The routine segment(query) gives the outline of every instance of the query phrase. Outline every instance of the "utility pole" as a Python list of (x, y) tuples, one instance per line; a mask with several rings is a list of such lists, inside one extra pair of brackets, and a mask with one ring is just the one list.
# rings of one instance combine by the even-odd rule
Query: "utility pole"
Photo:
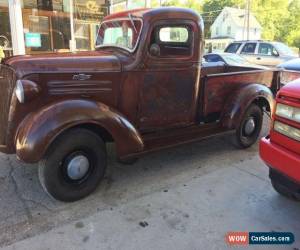
[(249, 40), (250, 26), (250, 0), (247, 0), (247, 40)]
[(243, 34), (242, 39), (245, 40), (246, 26), (246, 21), (247, 17), (246, 19), (247, 15), (247, 0), (245, 2), (244, 14), (243, 23)]

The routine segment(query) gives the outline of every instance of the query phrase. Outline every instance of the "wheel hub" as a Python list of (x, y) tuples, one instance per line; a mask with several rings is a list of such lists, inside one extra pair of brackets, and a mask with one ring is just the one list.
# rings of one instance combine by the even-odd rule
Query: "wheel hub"
[(251, 135), (255, 130), (256, 126), (255, 121), (253, 117), (249, 118), (246, 122), (244, 127), (244, 131), (246, 135)]
[(88, 171), (90, 166), (89, 161), (87, 157), (83, 155), (77, 155), (71, 159), (67, 165), (67, 174), (70, 179), (74, 180), (78, 180), (82, 178), (86, 175)]

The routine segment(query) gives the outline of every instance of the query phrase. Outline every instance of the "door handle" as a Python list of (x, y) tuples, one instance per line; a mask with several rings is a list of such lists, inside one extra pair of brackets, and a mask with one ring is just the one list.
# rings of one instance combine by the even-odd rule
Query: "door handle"
[(255, 59), (260, 60), (261, 60), (261, 57), (258, 57)]

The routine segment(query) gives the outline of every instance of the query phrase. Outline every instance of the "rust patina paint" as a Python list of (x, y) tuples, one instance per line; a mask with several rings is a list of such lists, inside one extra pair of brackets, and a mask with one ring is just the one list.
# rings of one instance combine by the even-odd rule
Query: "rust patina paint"
[[(233, 129), (239, 118), (249, 103), (261, 97), (272, 108), (272, 94), (269, 88), (277, 90), (276, 71), (256, 71), (243, 67), (225, 67), (201, 68), (201, 61), (203, 50), (203, 29), (201, 17), (191, 10), (176, 8), (161, 8), (157, 9), (142, 9), (123, 12), (106, 17), (105, 21), (121, 18), (128, 18), (129, 14), (144, 21), (138, 46), (132, 53), (116, 48), (102, 48), (95, 51), (85, 52), (12, 57), (4, 60), (4, 64), (15, 70), (17, 78), (36, 83), (38, 87), (38, 95), (22, 104), (18, 102), (14, 93), (11, 99), (11, 107), (9, 111), (8, 129), (0, 133), (6, 133), (6, 145), (1, 145), (0, 150), (9, 153), (16, 153), (21, 160), (32, 163), (40, 160), (53, 140), (67, 129), (88, 124), (104, 129), (115, 140), (118, 157), (127, 158), (151, 151), (201, 139)], [(152, 30), (159, 25), (180, 25), (188, 26), (192, 33), (191, 55), (154, 58), (149, 53)], [(172, 48), (166, 48), (172, 55)], [(244, 94), (246, 84), (248, 95)], [(235, 73), (243, 70), (245, 73)]]

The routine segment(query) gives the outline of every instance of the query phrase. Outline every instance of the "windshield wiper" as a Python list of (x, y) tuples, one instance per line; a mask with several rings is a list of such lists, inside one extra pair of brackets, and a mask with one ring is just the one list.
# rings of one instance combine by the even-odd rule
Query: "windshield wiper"
[(132, 15), (130, 12), (128, 15), (131, 23), (134, 29), (136, 34), (138, 33), (138, 32), (135, 26)]

